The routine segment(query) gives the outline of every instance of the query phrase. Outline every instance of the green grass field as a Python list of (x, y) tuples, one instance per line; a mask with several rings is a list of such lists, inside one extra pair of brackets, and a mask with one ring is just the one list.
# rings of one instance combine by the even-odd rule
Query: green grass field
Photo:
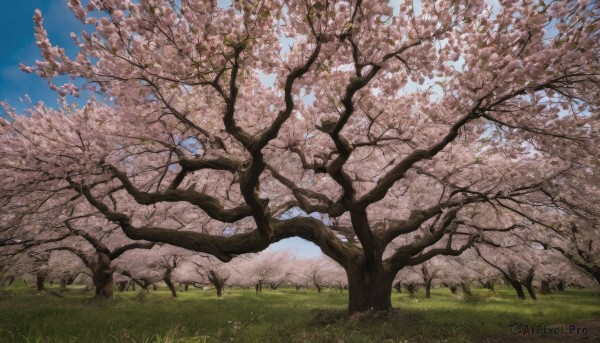
[[(424, 292), (417, 293), (416, 299), (410, 299), (406, 293), (393, 293), (394, 310), (386, 315), (371, 316), (358, 321), (348, 321), (346, 314), (347, 294), (332, 289), (319, 294), (313, 289), (296, 290), (292, 289), (266, 290), (259, 294), (249, 289), (228, 289), (223, 299), (218, 299), (212, 290), (203, 291), (194, 289), (186, 293), (180, 291), (178, 299), (172, 300), (165, 287), (151, 293), (144, 301), (136, 300), (136, 291), (116, 293), (113, 301), (95, 301), (75, 287), (63, 292), (64, 299), (47, 294), (36, 294), (30, 289), (18, 285), (0, 289), (0, 342), (337, 342), (498, 342), (514, 340), (509, 331), (510, 324), (514, 322), (525, 324), (562, 324), (595, 325), (600, 319), (600, 298), (598, 290), (572, 290), (539, 297), (538, 301), (519, 301), (511, 289), (501, 288), (494, 294), (482, 289), (475, 289), (473, 298), (465, 299), (452, 295), (448, 289), (433, 289), (431, 299), (424, 299)], [(517, 337), (521, 341), (559, 341), (556, 337), (535, 336)], [(587, 341), (593, 341), (599, 337), (593, 327), (589, 327)], [(586, 338), (570, 335), (568, 341)]]

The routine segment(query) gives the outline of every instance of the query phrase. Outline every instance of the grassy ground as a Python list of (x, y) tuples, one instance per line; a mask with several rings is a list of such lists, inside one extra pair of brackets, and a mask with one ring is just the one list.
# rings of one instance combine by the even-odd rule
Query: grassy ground
[[(406, 293), (393, 293), (394, 311), (386, 315), (375, 316), (356, 321), (348, 321), (346, 315), (347, 293), (332, 290), (317, 294), (315, 290), (265, 290), (259, 295), (252, 290), (236, 289), (227, 291), (223, 299), (218, 299), (213, 291), (192, 290), (186, 293), (180, 292), (178, 299), (172, 300), (165, 288), (153, 292), (143, 301), (136, 300), (135, 292), (116, 293), (114, 300), (101, 302), (89, 299), (90, 295), (73, 288), (63, 293), (64, 299), (47, 294), (34, 294), (32, 290), (17, 286), (0, 289), (0, 342), (256, 342), (491, 342), (514, 341), (515, 337), (510, 335), (509, 326), (513, 323), (540, 325), (567, 324), (574, 324), (588, 329), (588, 336), (561, 336), (568, 341), (585, 338), (589, 342), (600, 338), (598, 323), (600, 319), (600, 297), (597, 290), (572, 290), (541, 297), (538, 301), (519, 301), (510, 289), (499, 289), (495, 295), (486, 290), (474, 290), (474, 296), (469, 299), (454, 296), (446, 289), (433, 289), (431, 299), (424, 299), (423, 292), (417, 293), (417, 299), (410, 299)], [(563, 341), (556, 337), (532, 336), (516, 336), (521, 341)]]

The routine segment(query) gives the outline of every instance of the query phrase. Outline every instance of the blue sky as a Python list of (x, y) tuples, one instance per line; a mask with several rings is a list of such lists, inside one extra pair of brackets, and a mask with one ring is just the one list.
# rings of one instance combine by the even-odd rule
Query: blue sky
[(28, 94), (34, 102), (43, 101), (53, 107), (56, 103), (56, 94), (49, 89), (46, 81), (33, 74), (27, 74), (18, 69), (19, 63), (23, 63), (27, 65), (33, 65), (36, 59), (40, 59), (40, 53), (35, 43), (33, 22), (32, 18), (37, 7), (41, 10), (45, 18), (44, 24), (53, 44), (63, 46), (69, 51), (74, 52), (74, 46), (69, 36), (69, 32), (80, 32), (82, 27), (80, 23), (71, 13), (64, 0), (23, 0), (17, 1), (1, 0), (3, 10), (0, 14), (0, 40), (2, 44), (2, 52), (0, 56), (0, 101), (7, 101), (20, 111), (28, 106), (20, 102), (19, 98)]

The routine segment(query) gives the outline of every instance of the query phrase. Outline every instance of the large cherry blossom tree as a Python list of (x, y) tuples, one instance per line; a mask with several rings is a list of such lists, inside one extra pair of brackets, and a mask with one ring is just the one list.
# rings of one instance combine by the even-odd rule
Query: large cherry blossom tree
[[(217, 1), (117, 0), (70, 0), (68, 4), (87, 30), (72, 36), (79, 50), (74, 57), (49, 42), (40, 11), (34, 15), (36, 39), (43, 58), (22, 70), (40, 75), (62, 96), (86, 93), (93, 97), (82, 109), (69, 105), (57, 111), (42, 105), (31, 108), (29, 116), (19, 116), (6, 106), (10, 120), (0, 122), (0, 173), (3, 202), (9, 203), (16, 194), (42, 189), (61, 190), (86, 201), (132, 239), (166, 243), (229, 260), (240, 254), (257, 252), (282, 239), (295, 235), (311, 241), (345, 269), (348, 279), (350, 312), (390, 309), (392, 280), (402, 268), (418, 265), (437, 255), (458, 255), (491, 231), (505, 232), (522, 224), (531, 208), (561, 211), (543, 186), (594, 159), (590, 143), (598, 136), (600, 7), (596, 1), (576, 0), (541, 1), (505, 0), (495, 10), (483, 0), (423, 1), (419, 9), (405, 0), (395, 9), (383, 0), (342, 1), (296, 0), (235, 1), (223, 7)], [(161, 219), (140, 214), (155, 210)], [(62, 83), (64, 74), (76, 81)]]

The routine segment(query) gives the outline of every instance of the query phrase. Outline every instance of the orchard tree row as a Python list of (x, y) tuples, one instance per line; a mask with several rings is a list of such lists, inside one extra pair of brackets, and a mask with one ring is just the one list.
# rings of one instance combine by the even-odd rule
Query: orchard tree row
[[(353, 1), (299, 0), (221, 1), (113, 0), (67, 1), (84, 29), (73, 36), (75, 53), (51, 44), (39, 10), (34, 15), (35, 38), (42, 56), (33, 64), (20, 67), (45, 79), (62, 100), (57, 108), (35, 103), (23, 114), (4, 104), (7, 119), (0, 120), (0, 244), (9, 249), (33, 249), (27, 245), (69, 240), (55, 249), (79, 256), (89, 270), (100, 295), (110, 280), (115, 259), (127, 259), (125, 266), (140, 263), (141, 257), (126, 258), (129, 250), (171, 245), (227, 262), (261, 251), (284, 238), (300, 237), (314, 243), (346, 273), (350, 313), (391, 308), (391, 292), (399, 274), (419, 269), (428, 280), (434, 272), (428, 261), (470, 253), (508, 280), (523, 296), (522, 263), (560, 269), (566, 262), (600, 281), (598, 213), (600, 130), (600, 3), (586, 0), (501, 0), (496, 7), (483, 0), (424, 1), (417, 7), (410, 1), (357, 0)], [(164, 276), (177, 260), (163, 257)], [(82, 107), (69, 102), (74, 95), (87, 99)], [(522, 261), (504, 258), (519, 255)], [(212, 277), (210, 269), (198, 269)]]
[[(67, 241), (37, 246), (4, 259), (5, 268), (0, 276), (0, 285), (9, 286), (16, 280), (21, 280), (39, 292), (46, 292), (46, 284), (57, 282), (63, 291), (69, 285), (85, 285), (84, 292), (95, 289), (96, 298), (112, 298), (114, 290), (121, 291), (140, 288), (139, 298), (144, 298), (150, 289), (155, 289), (159, 283), (168, 287), (173, 297), (177, 297), (177, 289), (187, 291), (191, 287), (203, 289), (214, 288), (218, 297), (223, 296), (224, 287), (254, 288), (258, 294), (264, 287), (276, 291), (279, 287), (314, 288), (319, 293), (325, 288), (334, 288), (342, 292), (349, 287), (344, 269), (328, 257), (298, 259), (287, 251), (268, 251), (237, 258), (225, 264), (207, 255), (202, 255), (179, 248), (161, 247), (128, 251), (123, 258), (115, 258), (103, 272), (99, 272), (95, 259), (102, 260), (104, 254), (91, 246), (86, 250), (81, 250), (81, 245)], [(471, 251), (458, 258), (437, 257), (415, 268), (407, 268), (396, 275), (393, 286), (399, 292), (406, 291), (412, 297), (419, 288), (424, 288), (426, 298), (430, 297), (432, 287), (448, 287), (454, 295), (460, 290), (467, 296), (471, 296), (470, 285), (488, 289), (494, 293), (497, 285), (511, 285), (520, 299), (526, 299), (524, 288), (532, 299), (537, 300), (536, 291), (548, 295), (552, 289), (561, 291), (568, 287), (596, 287), (593, 279), (567, 261), (556, 263), (557, 257), (542, 251), (523, 252), (515, 257), (507, 258), (509, 251), (492, 251), (487, 257), (479, 256)]]

